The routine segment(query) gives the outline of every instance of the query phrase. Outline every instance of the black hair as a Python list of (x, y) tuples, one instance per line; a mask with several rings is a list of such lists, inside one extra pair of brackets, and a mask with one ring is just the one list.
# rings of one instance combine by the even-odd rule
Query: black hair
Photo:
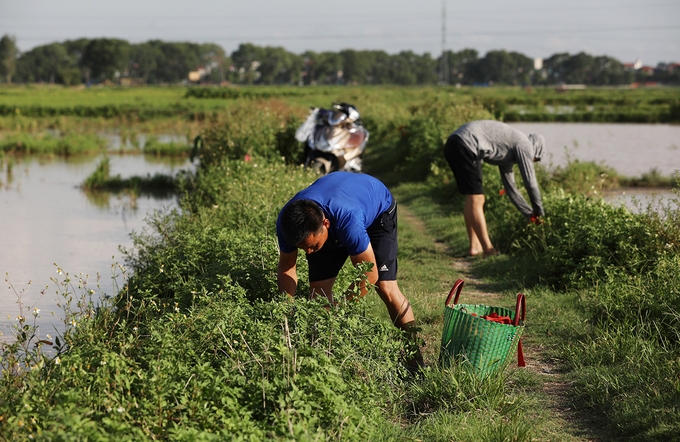
[(317, 203), (308, 199), (299, 199), (288, 203), (282, 210), (280, 226), (283, 239), (286, 243), (292, 246), (296, 246), (304, 241), (310, 234), (314, 234), (320, 231), (322, 227), (324, 218), (324, 213)]

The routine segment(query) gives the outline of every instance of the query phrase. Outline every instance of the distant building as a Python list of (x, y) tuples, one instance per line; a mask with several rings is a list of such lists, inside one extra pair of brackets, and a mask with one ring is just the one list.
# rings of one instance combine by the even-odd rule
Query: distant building
[(534, 58), (533, 62), (534, 66), (534, 70), (539, 70), (543, 69), (543, 58)]
[(199, 82), (203, 79), (206, 74), (206, 70), (202, 67), (198, 67), (195, 71), (190, 71), (188, 74), (188, 80), (191, 82), (195, 82), (195, 83)]
[(670, 73), (672, 73), (677, 70), (680, 70), (680, 63), (671, 63), (666, 66), (666, 71)]

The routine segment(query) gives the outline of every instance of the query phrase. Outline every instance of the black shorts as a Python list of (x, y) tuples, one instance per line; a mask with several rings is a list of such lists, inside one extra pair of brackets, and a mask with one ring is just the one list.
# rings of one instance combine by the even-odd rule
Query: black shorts
[[(395, 200), (389, 209), (380, 215), (367, 230), (368, 235), (375, 255), (379, 281), (396, 281), (397, 269), (397, 254), (398, 250), (397, 233), (397, 206)], [(310, 282), (320, 281), (336, 277), (350, 254), (345, 247), (336, 245), (334, 241), (329, 238), (321, 249), (314, 253), (306, 255), (309, 267), (309, 278)]]
[(448, 138), (444, 148), (444, 153), (447, 161), (455, 177), (460, 193), (465, 195), (472, 194), (483, 194), (482, 177), (482, 162), (475, 157), (472, 151), (468, 149), (460, 138), (456, 135), (453, 135)]

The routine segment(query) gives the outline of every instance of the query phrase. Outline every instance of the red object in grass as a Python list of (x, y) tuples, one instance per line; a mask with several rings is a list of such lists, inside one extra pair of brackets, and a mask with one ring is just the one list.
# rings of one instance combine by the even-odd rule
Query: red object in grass
[(506, 192), (505, 189), (500, 189), (499, 194), (501, 196), (505, 195)]
[(542, 224), (543, 222), (540, 218), (540, 217), (534, 214), (532, 214), (530, 221), (530, 222), (535, 224), (538, 225)]
[(245, 154), (244, 159), (245, 162), (247, 162), (251, 161), (251, 156), (249, 154)]

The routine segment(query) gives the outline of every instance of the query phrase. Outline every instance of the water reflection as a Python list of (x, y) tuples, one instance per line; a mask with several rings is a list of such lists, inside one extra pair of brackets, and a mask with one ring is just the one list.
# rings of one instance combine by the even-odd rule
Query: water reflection
[(604, 192), (603, 196), (606, 201), (615, 206), (624, 206), (634, 213), (644, 213), (648, 211), (659, 212), (663, 213), (665, 209), (676, 210), (680, 210), (680, 196), (667, 189), (649, 189), (632, 188), (628, 189), (619, 189), (615, 191), (608, 191)]
[(119, 132), (100, 132), (97, 135), (106, 141), (108, 149), (113, 151), (118, 150), (130, 150), (141, 149), (146, 145), (148, 141), (153, 140), (163, 144), (175, 144), (188, 146), (190, 144), (187, 135), (165, 134), (147, 134), (143, 133), (133, 134), (123, 134)]
[[(12, 160), (13, 164), (9, 171), (7, 158), (0, 174), (0, 275), (4, 281), (6, 273), (13, 284), (14, 291), (5, 283), (0, 289), (0, 318), (4, 326), (19, 314), (15, 291), (21, 293), (25, 305), (34, 305), (41, 310), (40, 326), (44, 329), (61, 328), (60, 312), (57, 307), (56, 286), (50, 277), (63, 277), (57, 273), (57, 267), (73, 276), (82, 274), (94, 290), (98, 283), (103, 293), (114, 294), (120, 273), (115, 264), (123, 260), (118, 246), (131, 247), (129, 233), (143, 230), (146, 215), (156, 210), (170, 210), (177, 207), (175, 197), (155, 198), (148, 196), (138, 196), (132, 204), (130, 195), (101, 194), (95, 197), (84, 192), (78, 187), (95, 168), (100, 157), (92, 155), (64, 158), (42, 158), (30, 157)], [(110, 156), (111, 174), (123, 177), (160, 173), (173, 174), (189, 166), (187, 160), (170, 162), (157, 160), (141, 155)]]
[(675, 171), (680, 170), (680, 125), (648, 124), (554, 123), (508, 123), (524, 133), (538, 133), (546, 138), (546, 163), (551, 163), (556, 166), (566, 164), (568, 160), (567, 152), (573, 159), (606, 164), (625, 176), (638, 177), (655, 168), (664, 176), (671, 176)]

